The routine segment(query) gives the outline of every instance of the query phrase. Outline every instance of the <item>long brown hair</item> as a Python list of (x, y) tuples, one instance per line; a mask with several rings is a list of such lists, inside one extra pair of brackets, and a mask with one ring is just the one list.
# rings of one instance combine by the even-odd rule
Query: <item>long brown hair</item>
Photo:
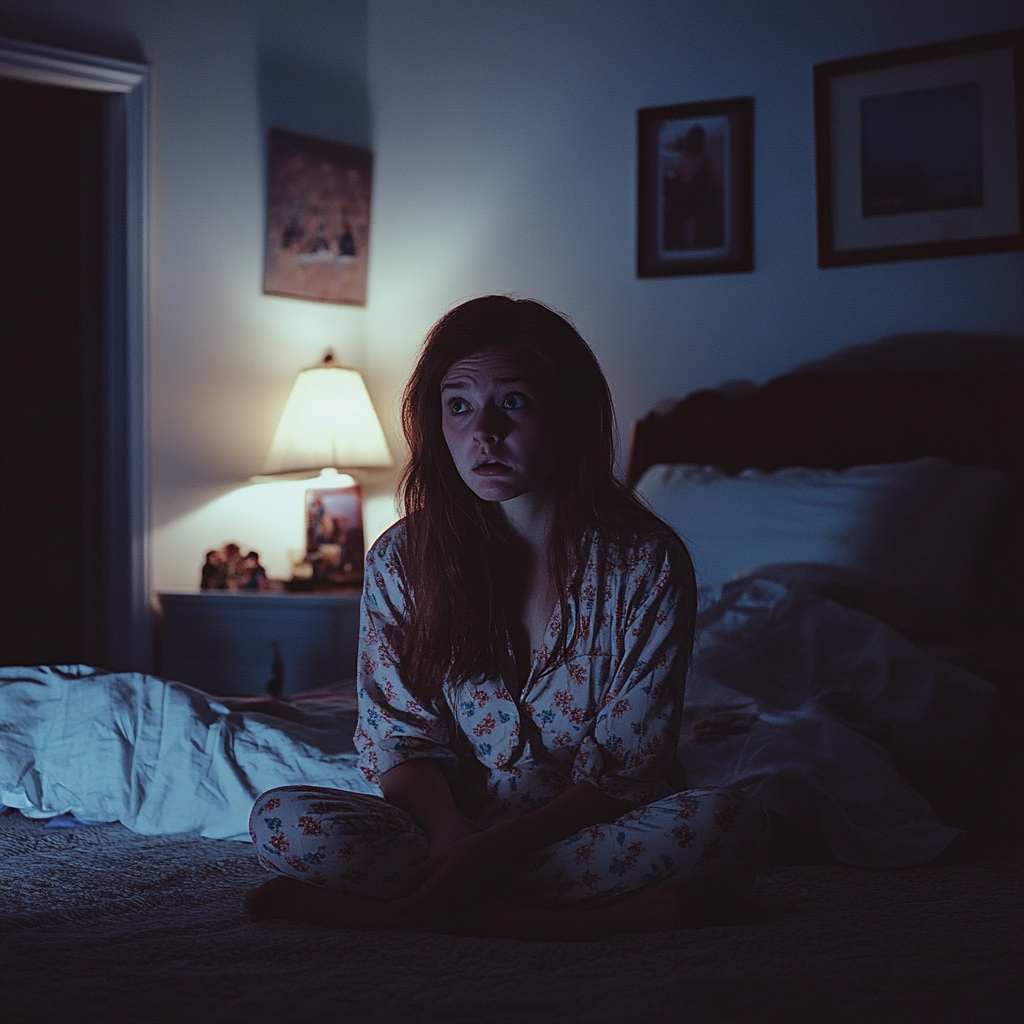
[[(443, 377), (456, 362), (490, 348), (518, 350), (540, 367), (557, 427), (552, 437), (559, 446), (553, 534), (550, 540), (550, 571), (562, 608), (562, 632), (553, 645), (547, 667), (556, 666), (570, 648), (568, 603), (579, 585), (590, 538), (630, 541), (642, 536), (675, 535), (614, 477), (614, 414), (608, 386), (593, 352), (566, 318), (537, 301), (490, 295), (467, 301), (444, 315), (431, 329), (404, 394), (402, 415), (410, 456), (400, 487), (406, 515), (405, 578), (413, 604), (400, 654), (404, 680), (416, 698), (433, 705), (447, 684), (461, 685), (475, 678), (497, 675), (507, 650), (511, 614), (510, 595), (516, 593), (518, 543), (497, 503), (480, 500), (460, 478), (443, 435), (440, 390)], [(692, 643), (695, 602), (692, 568), (686, 563), (689, 581), (688, 634)]]

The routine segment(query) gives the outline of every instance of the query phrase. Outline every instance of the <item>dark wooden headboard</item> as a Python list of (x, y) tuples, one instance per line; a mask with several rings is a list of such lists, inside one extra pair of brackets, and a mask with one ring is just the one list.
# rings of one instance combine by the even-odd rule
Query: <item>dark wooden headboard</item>
[(658, 463), (687, 463), (718, 466), (732, 475), (748, 467), (768, 471), (790, 466), (840, 469), (855, 465), (892, 462), (927, 456), (942, 456), (956, 463), (1001, 470), (1019, 482), (1024, 480), (1024, 378), (1011, 373), (948, 370), (927, 372), (848, 373), (840, 372), (794, 372), (773, 380), (742, 397), (732, 398), (713, 390), (696, 391), (666, 413), (653, 412), (634, 424), (627, 474), (628, 483), (635, 484), (649, 466)]

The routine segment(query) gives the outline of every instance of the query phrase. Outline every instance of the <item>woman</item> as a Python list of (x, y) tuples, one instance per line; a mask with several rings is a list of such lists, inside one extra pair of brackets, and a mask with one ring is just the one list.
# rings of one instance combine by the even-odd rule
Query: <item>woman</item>
[(249, 912), (361, 928), (401, 928), (568, 940), (675, 927), (710, 893), (748, 879), (766, 841), (764, 818), (742, 795), (723, 790), (683, 791), (675, 750), (697, 600), (692, 566), (681, 540), (613, 478), (613, 409), (604, 376), (587, 344), (565, 319), (537, 302), (489, 295), (461, 304), (433, 326), (404, 396), (403, 419), (411, 457), (401, 485), (406, 517), (379, 539), (367, 555), (359, 663), (360, 713), (356, 736), (361, 768), (385, 799), (311, 787), (284, 787), (263, 795), (254, 806), (250, 827), (262, 864), (280, 875), (248, 895)]

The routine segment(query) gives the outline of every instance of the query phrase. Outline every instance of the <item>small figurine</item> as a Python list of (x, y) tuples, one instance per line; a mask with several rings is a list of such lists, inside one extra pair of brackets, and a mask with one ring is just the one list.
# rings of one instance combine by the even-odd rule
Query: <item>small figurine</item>
[(201, 589), (236, 589), (263, 590), (271, 588), (265, 568), (260, 565), (258, 553), (254, 550), (243, 556), (239, 545), (232, 542), (227, 544), (220, 550), (214, 549), (207, 552), (201, 572)]
[(238, 563), (237, 582), (238, 589), (261, 590), (268, 588), (269, 583), (265, 569), (259, 563), (258, 552), (251, 551)]
[(226, 562), (220, 550), (214, 549), (207, 552), (201, 575), (201, 589), (226, 589), (228, 572)]

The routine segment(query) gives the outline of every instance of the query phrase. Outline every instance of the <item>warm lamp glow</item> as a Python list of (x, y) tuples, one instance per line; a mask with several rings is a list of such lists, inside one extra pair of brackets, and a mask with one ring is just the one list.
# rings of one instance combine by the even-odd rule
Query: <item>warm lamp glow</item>
[(393, 459), (364, 382), (358, 371), (342, 367), (335, 362), (332, 352), (328, 352), (320, 364), (300, 372), (284, 410), (261, 475), (266, 476), (314, 474), (326, 468), (343, 470), (393, 466)]

